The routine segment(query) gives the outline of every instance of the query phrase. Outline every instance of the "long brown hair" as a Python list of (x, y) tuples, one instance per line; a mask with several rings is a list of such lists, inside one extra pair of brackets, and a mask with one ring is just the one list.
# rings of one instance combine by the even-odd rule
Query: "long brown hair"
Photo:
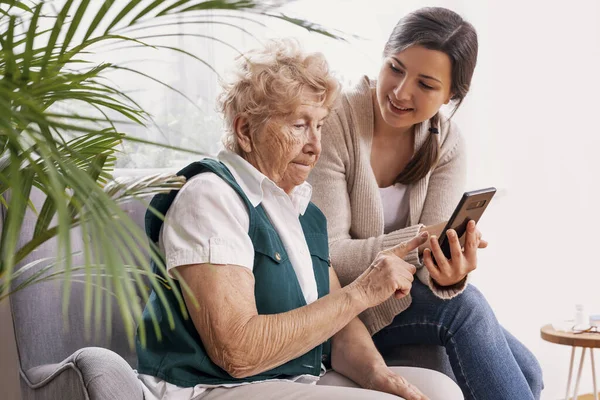
[[(394, 28), (384, 48), (384, 56), (390, 56), (416, 45), (432, 50), (441, 51), (449, 56), (452, 66), (451, 100), (455, 103), (451, 117), (462, 103), (470, 87), (472, 77), (477, 60), (478, 44), (477, 35), (473, 26), (453, 11), (439, 7), (426, 7), (415, 11), (402, 18)], [(437, 164), (439, 153), (439, 145), (438, 134), (441, 130), (440, 121), (441, 117), (438, 111), (429, 121), (431, 129), (426, 140), (396, 179), (397, 183), (408, 184), (413, 183), (423, 178)]]

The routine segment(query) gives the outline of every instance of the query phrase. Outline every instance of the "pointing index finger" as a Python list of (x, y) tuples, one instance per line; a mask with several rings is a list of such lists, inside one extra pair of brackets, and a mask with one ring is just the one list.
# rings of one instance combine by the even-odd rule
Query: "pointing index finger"
[(410, 252), (416, 249), (421, 245), (426, 242), (429, 236), (428, 232), (424, 231), (419, 235), (408, 241), (402, 242), (397, 245), (386, 250), (399, 257), (399, 258), (403, 258)]

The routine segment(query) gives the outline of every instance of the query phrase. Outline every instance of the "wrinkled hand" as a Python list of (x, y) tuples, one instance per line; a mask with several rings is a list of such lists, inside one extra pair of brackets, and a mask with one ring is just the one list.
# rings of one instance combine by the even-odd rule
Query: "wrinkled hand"
[[(423, 250), (423, 263), (428, 270), (432, 279), (440, 286), (450, 286), (456, 284), (465, 279), (468, 274), (477, 268), (477, 249), (487, 247), (487, 242), (481, 239), (481, 232), (476, 228), (476, 224), (472, 219), (467, 225), (464, 249), (461, 248), (458, 236), (453, 229), (449, 229), (446, 233), (449, 242), (451, 254), (451, 259), (447, 259), (444, 255), (442, 251), (436, 236), (430, 236), (430, 248)], [(436, 263), (433, 262), (432, 253), (435, 258)]]
[(399, 396), (407, 400), (428, 400), (428, 398), (415, 386), (410, 383), (404, 378), (402, 376), (398, 375), (386, 367), (382, 367), (371, 375), (368, 380), (367, 389), (375, 390)]
[(409, 294), (416, 270), (415, 266), (404, 261), (403, 258), (411, 251), (416, 249), (427, 240), (429, 233), (425, 232), (420, 235), (407, 242), (403, 242), (393, 247), (380, 252), (367, 270), (351, 284), (359, 288), (367, 307), (369, 308), (378, 305), (393, 295), (397, 298), (401, 298)]

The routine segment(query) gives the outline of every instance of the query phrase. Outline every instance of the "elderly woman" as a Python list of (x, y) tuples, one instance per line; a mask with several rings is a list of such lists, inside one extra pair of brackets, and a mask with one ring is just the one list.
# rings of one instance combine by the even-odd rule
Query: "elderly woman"
[[(339, 89), (321, 54), (303, 54), (294, 42), (276, 42), (238, 58), (237, 70), (232, 80), (225, 84), (220, 103), (226, 124), (225, 147), (216, 160), (210, 158), (190, 165), (179, 173), (189, 179), (180, 191), (155, 197), (151, 205), (166, 214), (164, 222), (148, 213), (147, 233), (164, 251), (166, 267), (172, 276), (183, 278), (191, 290), (183, 293), (189, 319), (182, 313), (172, 292), (167, 292), (166, 302), (172, 309), (175, 327), (172, 331), (162, 301), (152, 292), (142, 320), (148, 337), (145, 347), (137, 340), (138, 368), (147, 399), (285, 399), (362, 399), (425, 398), (463, 399), (457, 385), (441, 373), (414, 368), (389, 368), (377, 351), (367, 330), (357, 315), (395, 295), (398, 299), (409, 293), (416, 268), (401, 259), (427, 240), (427, 233), (380, 253), (369, 269), (353, 283), (343, 288), (329, 262), (326, 219), (311, 201), (311, 186), (304, 181), (319, 158), (321, 128)], [(152, 311), (157, 314), (162, 337), (156, 337), (150, 317)]]

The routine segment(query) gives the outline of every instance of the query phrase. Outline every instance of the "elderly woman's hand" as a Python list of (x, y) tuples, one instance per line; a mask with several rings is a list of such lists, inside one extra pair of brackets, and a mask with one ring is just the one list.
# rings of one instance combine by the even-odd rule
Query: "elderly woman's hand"
[(395, 373), (386, 366), (382, 366), (372, 372), (368, 378), (366, 388), (396, 395), (408, 400), (428, 400), (428, 398), (416, 387), (410, 383), (403, 377)]
[(351, 284), (359, 289), (363, 296), (363, 300), (368, 308), (378, 305), (393, 295), (397, 298), (401, 298), (409, 294), (416, 270), (415, 266), (403, 260), (406, 255), (417, 248), (427, 240), (428, 236), (428, 232), (423, 232), (422, 234), (407, 242), (403, 242), (396, 246), (385, 250), (379, 253), (368, 269)]

